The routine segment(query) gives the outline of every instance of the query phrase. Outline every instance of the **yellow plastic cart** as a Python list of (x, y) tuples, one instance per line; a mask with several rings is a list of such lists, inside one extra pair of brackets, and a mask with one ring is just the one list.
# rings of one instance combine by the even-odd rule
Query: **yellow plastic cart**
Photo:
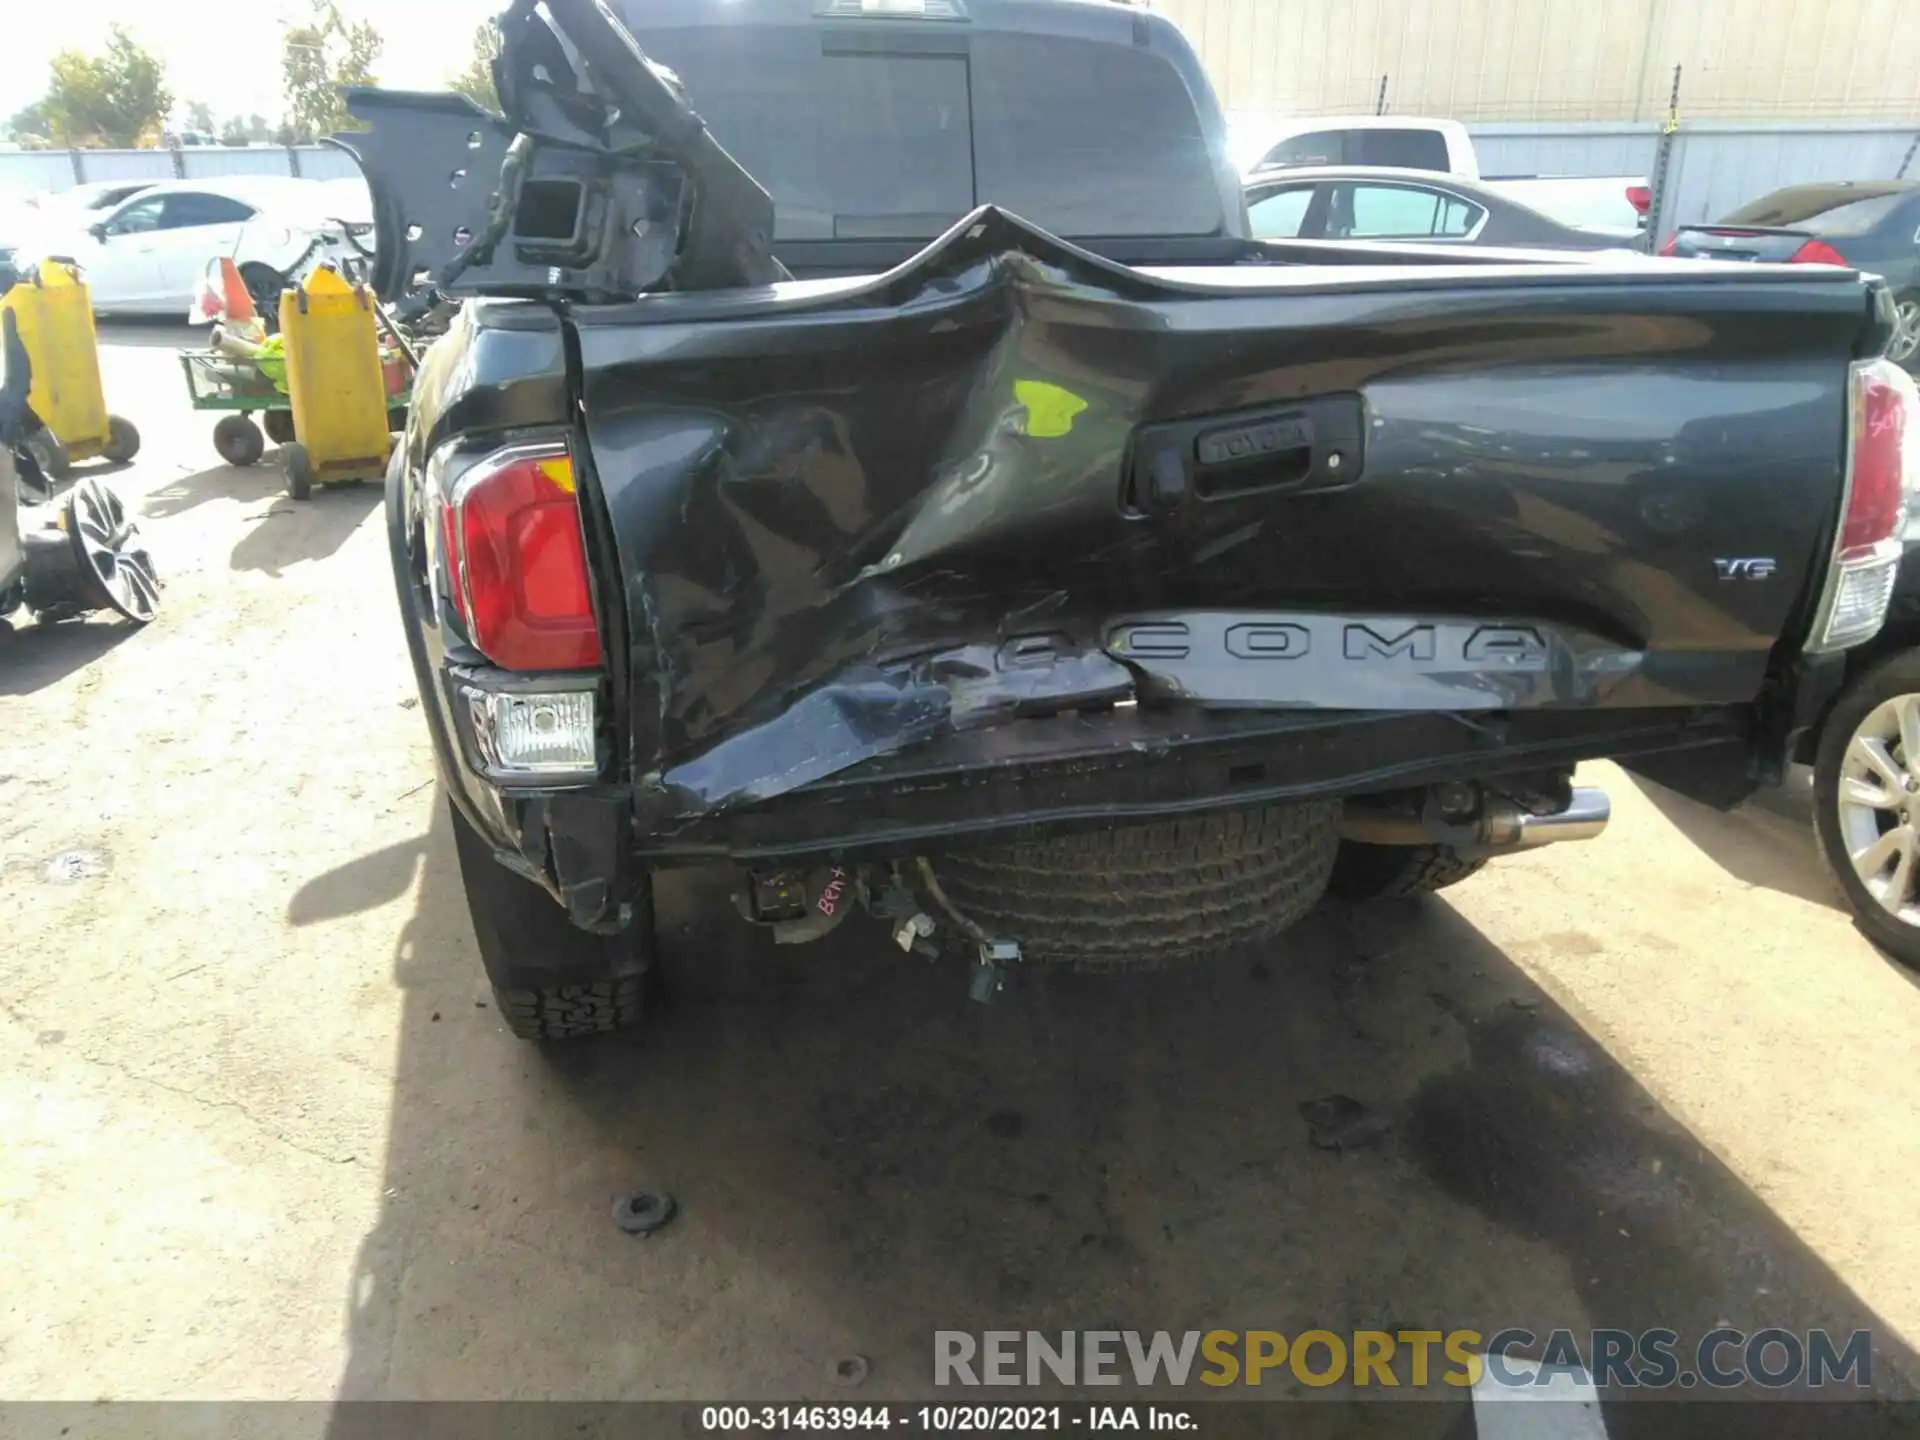
[(107, 412), (101, 379), (96, 334), (89, 292), (76, 267), (65, 261), (45, 259), (0, 298), (0, 306), (13, 311), (31, 367), (30, 407), (41, 428), (28, 438), (27, 448), (49, 479), (62, 479), (73, 461), (102, 457), (115, 462), (130, 461), (141, 447), (139, 433), (130, 421)]
[(280, 315), (295, 440), (281, 446), (289, 493), (297, 500), (307, 500), (315, 484), (352, 483), (384, 477), (391, 446), (385, 378), (378, 340), (374, 298), (364, 285), (351, 284), (329, 265), (323, 265), (281, 297)]

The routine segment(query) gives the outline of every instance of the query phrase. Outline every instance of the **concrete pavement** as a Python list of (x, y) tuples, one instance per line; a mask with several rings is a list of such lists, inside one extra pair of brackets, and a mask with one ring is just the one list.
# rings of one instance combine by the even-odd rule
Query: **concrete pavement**
[[(273, 467), (223, 468), (155, 331), (105, 349), (110, 404), (139, 422), (148, 448), (114, 483), (136, 504), (168, 585), (160, 622), (139, 634), (100, 620), (0, 638), (0, 1275), (0, 1396), (54, 1398), (836, 1398), (830, 1367), (853, 1353), (872, 1362), (862, 1400), (928, 1394), (934, 1329), (1534, 1328), (1872, 1327), (1888, 1393), (1910, 1389), (1919, 1327), (1920, 986), (1861, 940), (1824, 887), (1798, 793), (1725, 817), (1595, 766), (1617, 809), (1604, 839), (1503, 861), (1440, 902), (1318, 914), (1270, 951), (1164, 976), (1037, 979), (986, 1010), (967, 1005), (960, 974), (907, 959), (858, 920), (817, 948), (778, 951), (733, 922), (722, 877), (691, 871), (660, 886), (670, 983), (649, 1031), (549, 1058), (510, 1039), (488, 1006), (394, 614), (375, 486), (288, 501)], [(1393, 1118), (1384, 1143), (1344, 1157), (1310, 1148), (1298, 1104), (1340, 1092)], [(610, 1222), (613, 1196), (643, 1186), (672, 1190), (683, 1213), (657, 1240), (629, 1241)], [(99, 878), (52, 884), (47, 867), (75, 849), (99, 857)]]

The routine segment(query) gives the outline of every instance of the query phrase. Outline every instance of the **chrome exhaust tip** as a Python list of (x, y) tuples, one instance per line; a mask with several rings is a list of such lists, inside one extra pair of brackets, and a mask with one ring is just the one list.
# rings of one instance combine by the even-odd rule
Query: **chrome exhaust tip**
[(1432, 801), (1418, 814), (1402, 809), (1379, 808), (1362, 801), (1347, 804), (1340, 831), (1344, 839), (1373, 844), (1396, 845), (1445, 844), (1476, 855), (1513, 853), (1555, 843), (1590, 840), (1599, 837), (1609, 824), (1611, 807), (1607, 793), (1596, 787), (1577, 787), (1571, 790), (1569, 804), (1561, 811), (1539, 815), (1526, 810), (1510, 799), (1489, 797), (1478, 818), (1454, 824), (1439, 813)]
[(1569, 805), (1562, 811), (1545, 815), (1517, 812), (1514, 838), (1502, 844), (1499, 840), (1490, 842), (1493, 848), (1528, 849), (1559, 842), (1593, 840), (1604, 832), (1610, 820), (1611, 807), (1608, 795), (1598, 787), (1577, 787), (1572, 790)]

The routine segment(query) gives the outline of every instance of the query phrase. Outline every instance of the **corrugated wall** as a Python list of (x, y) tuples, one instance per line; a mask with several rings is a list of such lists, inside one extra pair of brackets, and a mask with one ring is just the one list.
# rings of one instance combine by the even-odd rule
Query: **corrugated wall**
[[(79, 152), (81, 176), (76, 177), (72, 151), (0, 152), (0, 195), (15, 190), (27, 193), (64, 190), (83, 177), (87, 182), (125, 180), (174, 180), (174, 152), (163, 149), (124, 150), (90, 149)], [(200, 180), (249, 175), (289, 176), (297, 159), (300, 176), (311, 179), (359, 178), (360, 170), (347, 154), (333, 147), (301, 146), (290, 152), (282, 147), (188, 147), (179, 151), (186, 178)]]
[[(1912, 129), (1860, 124), (1805, 129), (1711, 122), (1688, 127), (1680, 134), (1669, 175), (1669, 202), (1662, 216), (1662, 234), (1677, 226), (1722, 218), (1746, 203), (1785, 185), (1844, 179), (1884, 179), (1894, 177), (1916, 138)], [(1920, 165), (1908, 167), (1910, 178)]]
[[(1659, 222), (1662, 237), (1678, 225), (1719, 219), (1752, 200), (1784, 186), (1825, 181), (1894, 179), (1920, 139), (1917, 125), (1854, 121), (1819, 124), (1704, 120), (1685, 123), (1675, 137), (1666, 200)], [(1651, 176), (1661, 127), (1655, 122), (1483, 122), (1469, 126), (1483, 175), (1528, 174), (1564, 176)], [(1910, 177), (1920, 171), (1919, 154), (1906, 170)]]
[(1390, 111), (1477, 120), (1634, 120), (1665, 115), (1673, 66), (1683, 65), (1682, 113), (1691, 117), (1729, 119), (1920, 118), (1920, 0), (1150, 0), (1151, 7), (1177, 22), (1196, 45), (1228, 111), (1285, 116), (1373, 112), (1384, 75)]

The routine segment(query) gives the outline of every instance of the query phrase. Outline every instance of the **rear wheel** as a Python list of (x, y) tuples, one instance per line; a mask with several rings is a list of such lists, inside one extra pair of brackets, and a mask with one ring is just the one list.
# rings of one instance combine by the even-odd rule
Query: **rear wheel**
[(248, 416), (235, 414), (223, 417), (216, 425), (213, 434), (214, 447), (222, 459), (230, 465), (241, 467), (253, 466), (264, 455), (265, 445), (263, 435)]
[(109, 435), (102, 453), (111, 462), (121, 464), (129, 462), (137, 455), (141, 447), (141, 436), (132, 422), (118, 415), (110, 415), (109, 420)]
[(1342, 900), (1358, 902), (1431, 893), (1459, 883), (1478, 873), (1488, 862), (1487, 857), (1467, 857), (1452, 847), (1440, 844), (1400, 846), (1379, 845), (1345, 841), (1341, 845), (1328, 892)]
[(291, 410), (268, 410), (263, 413), (263, 424), (267, 436), (275, 445), (285, 445), (297, 438)]
[(572, 925), (558, 903), (538, 886), (500, 865), (487, 843), (450, 804), (457, 855), (479, 950), (500, 1012), (513, 1034), (528, 1041), (556, 1041), (632, 1028), (640, 1023), (654, 950), (651, 890), (644, 881), (635, 899), (633, 921), (625, 932), (612, 936), (591, 934)]
[(296, 441), (284, 444), (281, 451), (282, 463), (286, 474), (288, 494), (296, 501), (305, 501), (310, 498), (315, 480), (315, 474), (309, 453), (303, 444)]
[(1860, 677), (1839, 700), (1822, 728), (1815, 761), (1815, 824), (1822, 851), (1863, 933), (1900, 962), (1920, 969), (1920, 651), (1894, 656)]
[(1920, 365), (1920, 291), (1910, 291), (1898, 296), (1895, 302), (1896, 314), (1896, 330), (1888, 344), (1887, 358), (1911, 371)]
[(1278, 934), (1308, 914), (1325, 890), (1336, 853), (1341, 806), (1336, 800), (1306, 802), (1101, 830), (939, 856), (932, 864), (942, 888), (958, 910), (988, 933), (1020, 942), (1024, 960), (1086, 971), (1158, 970)]
[(270, 267), (262, 264), (248, 264), (240, 267), (239, 273), (267, 334), (276, 334), (279, 329), (279, 303), (282, 292), (286, 287), (286, 278)]

